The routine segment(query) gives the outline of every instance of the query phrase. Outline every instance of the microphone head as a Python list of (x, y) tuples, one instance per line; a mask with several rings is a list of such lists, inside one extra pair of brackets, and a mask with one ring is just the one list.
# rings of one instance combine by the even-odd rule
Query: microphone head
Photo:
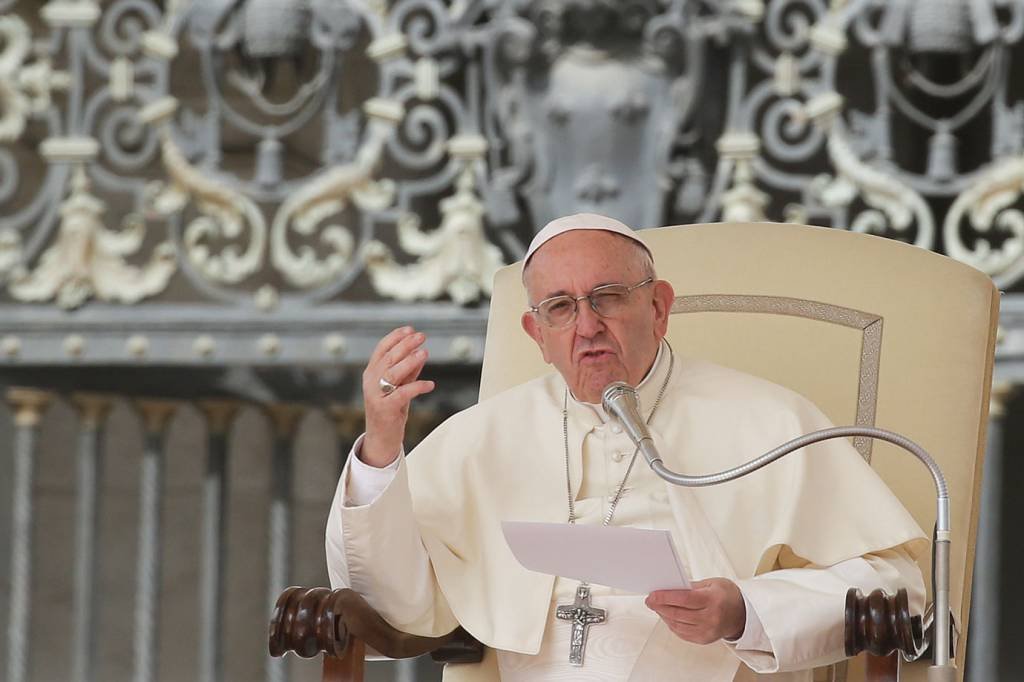
[(628, 401), (630, 405), (636, 408), (638, 404), (636, 389), (623, 381), (611, 382), (603, 391), (602, 396), (602, 405), (606, 412), (613, 414), (618, 414), (616, 407), (624, 400)]
[(602, 404), (606, 412), (616, 419), (636, 446), (642, 450), (645, 458), (649, 462), (660, 458), (655, 448), (646, 424), (640, 413), (638, 396), (635, 388), (624, 382), (619, 381), (608, 385), (604, 390), (602, 396)]

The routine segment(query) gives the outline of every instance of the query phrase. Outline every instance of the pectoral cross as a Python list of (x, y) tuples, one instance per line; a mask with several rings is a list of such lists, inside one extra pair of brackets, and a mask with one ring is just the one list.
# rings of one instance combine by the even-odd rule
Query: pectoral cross
[(582, 666), (588, 629), (590, 625), (603, 623), (606, 619), (606, 610), (591, 606), (590, 587), (587, 583), (581, 583), (577, 588), (574, 605), (559, 605), (556, 610), (556, 618), (572, 622), (569, 657), (570, 664), (576, 666)]

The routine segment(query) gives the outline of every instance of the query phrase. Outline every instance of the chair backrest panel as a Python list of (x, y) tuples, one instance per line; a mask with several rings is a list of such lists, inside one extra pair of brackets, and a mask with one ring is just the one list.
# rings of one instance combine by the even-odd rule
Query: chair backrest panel
[[(838, 424), (873, 425), (876, 409), (883, 321), (879, 315), (812, 300), (782, 297), (719, 294), (678, 296), (670, 320), (669, 339), (679, 342), (680, 350), (684, 355), (706, 359), (744, 371), (786, 386), (806, 396), (819, 396), (818, 406)], [(757, 337), (745, 340), (746, 349), (736, 349), (722, 339), (741, 339), (751, 331), (751, 325), (756, 326)], [(868, 461), (874, 444), (871, 439), (854, 439), (855, 446)], [(814, 340), (800, 345), (800, 353), (793, 353), (793, 339)]]
[[(788, 386), (814, 401), (836, 424), (871, 424), (903, 433), (925, 447), (937, 459), (950, 484), (952, 502), (953, 554), (951, 602), (966, 629), (981, 470), (999, 295), (988, 276), (938, 254), (887, 239), (833, 229), (766, 223), (697, 225), (645, 230), (642, 234), (654, 253), (659, 277), (672, 282), (677, 296), (668, 336), (679, 354), (711, 360)], [(504, 268), (496, 275), (481, 383), (481, 398), (549, 371), (532, 341), (521, 331), (519, 318), (526, 305), (518, 264)], [(926, 530), (934, 525), (934, 489), (924, 467), (889, 443), (857, 443), (859, 448)], [(964, 661), (962, 641), (957, 660)]]

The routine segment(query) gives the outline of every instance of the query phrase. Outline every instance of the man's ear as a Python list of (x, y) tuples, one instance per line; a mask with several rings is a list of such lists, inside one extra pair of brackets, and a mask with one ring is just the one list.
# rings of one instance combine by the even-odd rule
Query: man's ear
[(653, 304), (655, 311), (655, 331), (659, 339), (665, 336), (667, 332), (668, 320), (675, 297), (675, 293), (671, 284), (663, 279), (654, 281)]
[(521, 319), (521, 325), (525, 332), (535, 341), (542, 353), (545, 362), (551, 363), (547, 355), (543, 336), (538, 322), (535, 315), (532, 312), (528, 311), (522, 314)]

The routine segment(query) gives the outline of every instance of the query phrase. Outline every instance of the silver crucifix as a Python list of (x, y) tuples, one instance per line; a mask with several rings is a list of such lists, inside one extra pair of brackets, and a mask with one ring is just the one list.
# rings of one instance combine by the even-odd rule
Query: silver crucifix
[(588, 629), (590, 625), (603, 623), (606, 619), (606, 610), (591, 606), (590, 586), (582, 582), (577, 588), (574, 605), (559, 605), (556, 610), (556, 618), (572, 622), (569, 658), (570, 664), (576, 666), (583, 666), (583, 661)]

